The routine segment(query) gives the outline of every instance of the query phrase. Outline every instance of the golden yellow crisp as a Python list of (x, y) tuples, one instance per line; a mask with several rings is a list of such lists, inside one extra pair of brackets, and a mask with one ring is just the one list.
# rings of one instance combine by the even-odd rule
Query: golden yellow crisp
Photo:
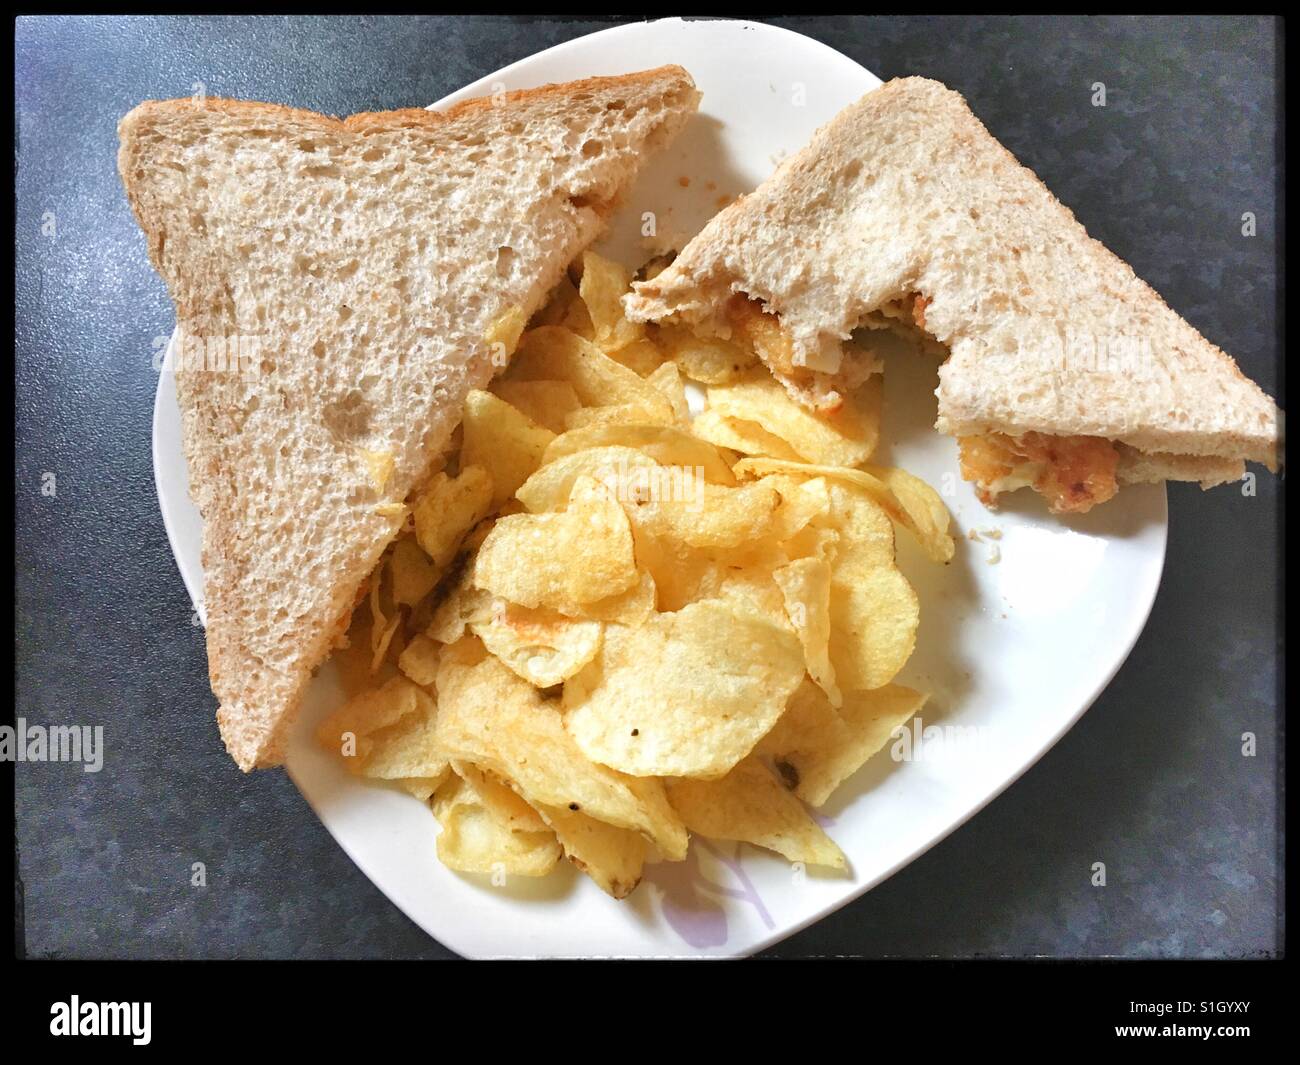
[(744, 757), (777, 720), (804, 673), (802, 649), (794, 633), (736, 599), (695, 602), (675, 613), (654, 615), (637, 630), (608, 625), (603, 650), (591, 666), (564, 685), (565, 727), (586, 757), (635, 776), (688, 776), (708, 778), (722, 776)]
[(901, 685), (890, 685), (867, 692), (847, 692), (839, 711), (831, 707), (822, 691), (807, 681), (798, 691), (775, 728), (762, 741), (759, 752), (771, 758), (786, 787), (814, 807), (823, 805), (840, 785), (886, 745), (894, 731), (911, 719), (922, 708), (927, 696)]
[(500, 519), (484, 541), (474, 562), (473, 579), (476, 586), (512, 603), (530, 607), (546, 606), (558, 610), (608, 597), (631, 588), (639, 580), (634, 558), (631, 530), (625, 512), (606, 487), (590, 478), (581, 475), (574, 483), (567, 509), (559, 513), (517, 514)]
[(719, 780), (675, 780), (668, 785), (669, 800), (691, 832), (715, 839), (747, 842), (778, 853), (790, 861), (829, 867), (841, 870), (847, 869), (847, 862), (841, 850), (812, 818), (799, 800), (785, 788), (759, 760), (749, 757)]

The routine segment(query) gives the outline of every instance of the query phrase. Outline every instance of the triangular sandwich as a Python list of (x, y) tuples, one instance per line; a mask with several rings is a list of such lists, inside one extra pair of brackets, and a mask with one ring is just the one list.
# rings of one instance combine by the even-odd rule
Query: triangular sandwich
[(1180, 479), (1210, 485), (1241, 478), (1245, 459), (1276, 469), (1280, 450), (1281, 412), (1227, 354), (1201, 336), (1115, 255), (1090, 237), (1069, 211), (985, 129), (958, 94), (929, 79), (907, 78), (890, 82), (839, 113), (752, 193), (718, 214), (665, 271), (639, 285), (624, 304), (634, 320), (688, 322), (698, 330), (748, 341), (795, 396), (814, 408), (833, 412), (845, 394), (880, 366), (871, 351), (873, 330), (888, 327), (947, 355), (939, 373), (937, 429), (960, 438), (963, 473), (988, 504), (1015, 487), (1034, 486), (1056, 512), (1079, 512), (1107, 499), (1124, 483)]
[(405, 502), (428, 480), (452, 438), (467, 393), (499, 373), (521, 329), (578, 254), (601, 233), (612, 206), (650, 154), (673, 137), (697, 107), (698, 93), (682, 68), (665, 67), (621, 77), (599, 78), (469, 101), (440, 112), (413, 109), (335, 118), (273, 105), (214, 99), (143, 103), (121, 121), (119, 169), (153, 261), (173, 296), (182, 341), (176, 379), (191, 492), (205, 520), (203, 555), (210, 677), (226, 747), (244, 770), (282, 761), (286, 732), (307, 683), (346, 628), (360, 587), (405, 519)]

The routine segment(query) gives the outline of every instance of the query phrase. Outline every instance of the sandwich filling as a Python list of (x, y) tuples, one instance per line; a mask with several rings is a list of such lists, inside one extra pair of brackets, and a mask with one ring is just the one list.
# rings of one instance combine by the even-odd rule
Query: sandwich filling
[[(926, 314), (932, 300), (923, 293), (906, 291), (862, 314), (846, 343), (834, 339), (813, 352), (800, 346), (777, 312), (763, 300), (740, 291), (721, 298), (714, 313), (692, 322), (660, 323), (659, 329), (686, 331), (704, 341), (724, 344), (741, 359), (757, 359), (766, 365), (792, 398), (820, 417), (834, 417), (867, 379), (883, 370), (879, 343), (886, 333), (903, 340), (913, 351), (943, 360), (949, 356), (948, 346), (929, 330)], [(1182, 456), (1163, 454), (1151, 456), (1108, 438), (1082, 435), (1061, 435), (1037, 431), (991, 432), (958, 436), (960, 470), (984, 505), (995, 509), (1000, 495), (1028, 487), (1039, 493), (1053, 514), (1082, 514), (1114, 497), (1121, 485), (1166, 479), (1175, 474)], [(1240, 477), (1240, 462), (1228, 461), (1209, 466), (1189, 456), (1191, 464), (1183, 479), (1199, 480), (1204, 487)], [(650, 264), (638, 280), (650, 280), (671, 263), (668, 258)]]
[[(725, 332), (730, 342), (757, 355), (796, 400), (823, 414), (832, 414), (842, 406), (846, 398), (874, 374), (882, 372), (883, 367), (876, 355), (862, 342), (864, 329), (845, 343), (835, 340), (826, 341), (815, 351), (800, 350), (776, 313), (769, 309), (763, 301), (743, 293), (736, 293), (724, 305)], [(696, 327), (696, 333), (706, 333), (707, 329), (702, 325)]]
[[(922, 293), (905, 293), (864, 315), (849, 344), (815, 360), (797, 351), (793, 338), (762, 301), (738, 292), (725, 303), (724, 315), (731, 342), (753, 351), (797, 398), (826, 413), (834, 410), (840, 397), (850, 393), (864, 378), (882, 369), (871, 349), (871, 335), (884, 329), (914, 345), (920, 352), (946, 358), (948, 349), (927, 329), (925, 315), (929, 300)], [(1053, 513), (1083, 513), (1113, 497), (1118, 489), (1119, 451), (1111, 441), (1089, 436), (1060, 436), (1036, 432), (1013, 435), (996, 432), (959, 438), (961, 476), (975, 485), (977, 495), (986, 506), (995, 507), (999, 495), (1029, 486), (1041, 495)]]
[(1084, 436), (1057, 436), (1035, 432), (1012, 436), (997, 432), (958, 438), (962, 478), (974, 483), (977, 496), (987, 506), (994, 507), (1000, 494), (1030, 486), (1042, 496), (1053, 513), (1083, 513), (1113, 497), (1118, 489), (1117, 471), (1120, 455), (1113, 443), (1103, 438)]
[[(1111, 441), (1087, 436), (1063, 436), (1034, 432), (1015, 435), (993, 432), (982, 435), (958, 438), (960, 467), (963, 478), (973, 483), (979, 500), (986, 506), (996, 507), (999, 494), (1029, 487), (1042, 496), (1053, 513), (1083, 513), (1113, 497), (1118, 489), (1119, 452)], [(927, 330), (925, 312), (930, 301), (924, 294), (915, 293), (888, 302), (869, 315), (865, 323), (874, 328), (886, 328), (917, 345), (922, 351), (946, 358), (948, 349)]]

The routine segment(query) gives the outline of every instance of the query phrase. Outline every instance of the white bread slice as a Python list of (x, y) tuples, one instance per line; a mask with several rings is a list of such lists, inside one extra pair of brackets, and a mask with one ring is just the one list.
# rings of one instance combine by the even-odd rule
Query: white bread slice
[[(811, 361), (878, 311), (896, 317), (914, 295), (923, 296), (921, 325), (951, 353), (940, 371), (937, 429), (953, 435), (1041, 433), (1106, 437), (1150, 457), (1121, 467), (1121, 479), (1186, 478), (1218, 483), (1245, 459), (1276, 467), (1281, 424), (1276, 405), (1111, 252), (1089, 236), (1069, 211), (985, 129), (958, 94), (931, 80), (908, 77), (890, 82), (841, 111), (753, 192), (717, 215), (664, 272), (638, 285), (624, 303), (631, 319), (696, 322), (725, 333), (724, 307), (735, 292), (760, 299), (790, 335), (796, 352)], [(814, 406), (834, 406), (837, 375), (807, 371), (784, 379), (793, 394)]]
[(698, 106), (690, 75), (677, 66), (620, 77), (600, 78), (465, 102), (439, 113), (413, 109), (338, 119), (272, 105), (212, 99), (143, 103), (120, 121), (119, 170), (154, 264), (170, 288), (181, 330), (200, 341), (237, 335), (257, 338), (257, 356), (238, 372), (178, 367), (177, 383), (191, 491), (205, 521), (203, 554), (210, 677), (226, 747), (243, 770), (282, 762), (286, 732), (306, 685), (347, 623), (359, 589), (402, 522), (401, 505), (435, 470), (461, 417), (463, 398), (501, 370), (488, 338), (505, 316), (533, 313), (576, 255), (600, 234), (613, 204), (651, 151), (670, 140)]

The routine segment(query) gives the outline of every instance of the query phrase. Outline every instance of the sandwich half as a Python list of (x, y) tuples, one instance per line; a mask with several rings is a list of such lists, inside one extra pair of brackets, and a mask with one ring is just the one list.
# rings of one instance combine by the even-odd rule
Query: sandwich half
[(718, 214), (666, 269), (636, 286), (624, 305), (633, 320), (680, 323), (752, 346), (796, 399), (829, 414), (881, 364), (871, 350), (879, 329), (899, 333), (940, 354), (937, 429), (959, 438), (962, 473), (991, 506), (1003, 492), (1033, 486), (1055, 512), (1082, 512), (1109, 498), (1125, 483), (1188, 479), (1209, 486), (1241, 478), (1246, 460), (1277, 469), (1282, 417), (1274, 402), (1241, 373), (1234, 361), (1178, 315), (1121, 260), (1090, 236), (1067, 209), (985, 129), (958, 94), (929, 79), (907, 78), (891, 81), (840, 112), (752, 193)]
[(436, 471), (458, 425), (466, 396), (502, 370), (523, 326), (577, 255), (601, 233), (611, 209), (651, 153), (674, 137), (698, 105), (698, 93), (684, 69), (665, 67), (620, 77), (600, 78), (468, 101), (438, 113), (415, 109), (335, 118), (273, 105), (216, 99), (141, 103), (120, 122), (119, 168), (130, 203), (176, 306), (178, 333), (176, 380), (191, 493), (202, 515), (208, 657), (221, 734), (234, 760), (245, 770), (282, 762), (287, 730), (309, 679), (344, 633), (363, 583), (405, 520), (408, 501)]

